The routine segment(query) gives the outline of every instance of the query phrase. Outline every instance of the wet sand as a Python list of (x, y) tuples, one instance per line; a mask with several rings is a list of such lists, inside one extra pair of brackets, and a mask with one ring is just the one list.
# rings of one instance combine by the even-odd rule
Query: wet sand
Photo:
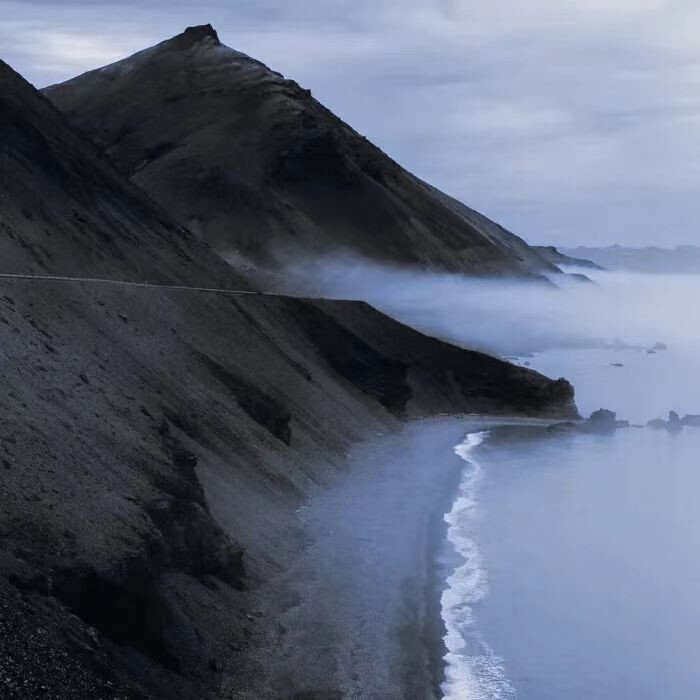
[(434, 525), (443, 518), (464, 464), (452, 451), (465, 433), (465, 420), (444, 419), (412, 423), (398, 434), (378, 436), (357, 446), (349, 456), (349, 468), (333, 487), (319, 494), (300, 512), (310, 543), (300, 563), (289, 575), (284, 587), (289, 607), (279, 620), (286, 631), (274, 656), (280, 687), (304, 688), (305, 698), (433, 698), (435, 664), (439, 657), (434, 644), (440, 612), (434, 609), (435, 597), (429, 595), (434, 548), (439, 540)]

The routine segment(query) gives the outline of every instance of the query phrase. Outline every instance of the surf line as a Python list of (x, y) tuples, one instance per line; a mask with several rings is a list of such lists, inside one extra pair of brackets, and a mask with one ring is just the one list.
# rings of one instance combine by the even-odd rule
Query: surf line
[(447, 527), (447, 540), (459, 562), (447, 579), (440, 601), (441, 614), (446, 633), (443, 638), (446, 650), (443, 660), (445, 667), (445, 679), (441, 687), (445, 700), (509, 700), (515, 697), (515, 691), (507, 679), (502, 659), (496, 656), (480, 635), (476, 625), (473, 608), (487, 593), (488, 585), (481, 554), (474, 538), (475, 525), (478, 519), (478, 490), (484, 475), (484, 469), (472, 453), (489, 435), (488, 431), (468, 433), (464, 440), (453, 449), (465, 463), (458, 494), (452, 508), (444, 517)]

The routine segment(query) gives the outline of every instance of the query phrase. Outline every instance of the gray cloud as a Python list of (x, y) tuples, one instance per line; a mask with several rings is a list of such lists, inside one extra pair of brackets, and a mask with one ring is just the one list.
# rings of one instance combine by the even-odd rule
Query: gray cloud
[(36, 85), (52, 83), (116, 59), (181, 31), (188, 24), (212, 22), (226, 44), (253, 55), (312, 89), (323, 102), (411, 170), (535, 242), (576, 243), (700, 243), (696, 228), (700, 207), (695, 191), (700, 165), (700, 47), (700, 6), (687, 0), (500, 0), (402, 0), (296, 0), (205, 0), (201, 2), (49, 0), (0, 1), (2, 56)]

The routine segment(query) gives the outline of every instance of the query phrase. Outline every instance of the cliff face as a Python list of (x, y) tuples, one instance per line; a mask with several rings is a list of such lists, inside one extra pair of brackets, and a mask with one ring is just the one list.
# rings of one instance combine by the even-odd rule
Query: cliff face
[(308, 91), (257, 61), (222, 45), (211, 27), (190, 28), (185, 33), (124, 60), (46, 89), (45, 94), (74, 122), (94, 138), (121, 169), (179, 220), (231, 259), (245, 259), (270, 265), (283, 264), (289, 255), (315, 255), (352, 251), (371, 259), (413, 264), (477, 275), (535, 274), (556, 269), (517, 237), (414, 177), (316, 101)]
[[(362, 304), (256, 295), (242, 296), (116, 284), (0, 278), (0, 337), (3, 361), (0, 415), (0, 695), (12, 697), (217, 697), (223, 684), (256, 698), (256, 677), (245, 675), (247, 653), (262, 645), (276, 621), (257, 614), (257, 593), (292, 565), (305, 543), (296, 512), (309, 492), (331, 482), (344, 465), (347, 446), (374, 431), (396, 428), (402, 419), (442, 412), (470, 411), (570, 417), (576, 413), (570, 385), (477, 353), (461, 350), (416, 333)], [(111, 277), (116, 280), (169, 280), (184, 284), (238, 284), (232, 272), (207, 246), (193, 239), (106, 162), (50, 104), (4, 64), (0, 68), (0, 207), (2, 272)]]

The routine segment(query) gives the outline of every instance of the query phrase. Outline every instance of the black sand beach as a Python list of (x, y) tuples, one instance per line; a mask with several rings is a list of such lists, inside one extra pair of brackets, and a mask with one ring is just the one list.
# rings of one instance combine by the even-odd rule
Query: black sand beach
[(435, 595), (428, 595), (435, 583), (431, 576), (436, 549), (442, 538), (442, 516), (448, 508), (464, 464), (452, 451), (468, 429), (464, 419), (436, 419), (411, 423), (398, 434), (382, 435), (359, 444), (348, 456), (350, 467), (332, 488), (315, 496), (300, 514), (310, 543), (304, 557), (276, 592), (276, 599), (290, 601), (286, 610), (279, 611), (280, 627), (291, 631), (281, 635), (270, 664), (278, 670), (269, 692), (307, 684), (308, 697), (435, 698), (435, 673), (439, 671), (441, 654), (435, 642), (440, 639)]
[[(453, 451), (467, 433), (513, 422), (528, 421), (469, 417), (441, 418), (413, 422), (394, 434), (379, 435), (356, 446), (348, 455), (348, 470), (329, 488), (314, 495), (300, 513), (308, 543), (306, 552), (294, 569), (269, 594), (265, 614), (279, 618), (279, 634), (270, 659), (271, 674), (268, 691), (273, 695), (288, 687), (305, 688), (303, 697), (324, 698), (346, 697), (439, 698), (444, 672), (444, 627), (440, 614), (440, 595), (446, 573), (437, 562), (445, 541), (444, 514), (450, 510), (466, 463)], [(542, 426), (547, 421), (531, 421)]]

